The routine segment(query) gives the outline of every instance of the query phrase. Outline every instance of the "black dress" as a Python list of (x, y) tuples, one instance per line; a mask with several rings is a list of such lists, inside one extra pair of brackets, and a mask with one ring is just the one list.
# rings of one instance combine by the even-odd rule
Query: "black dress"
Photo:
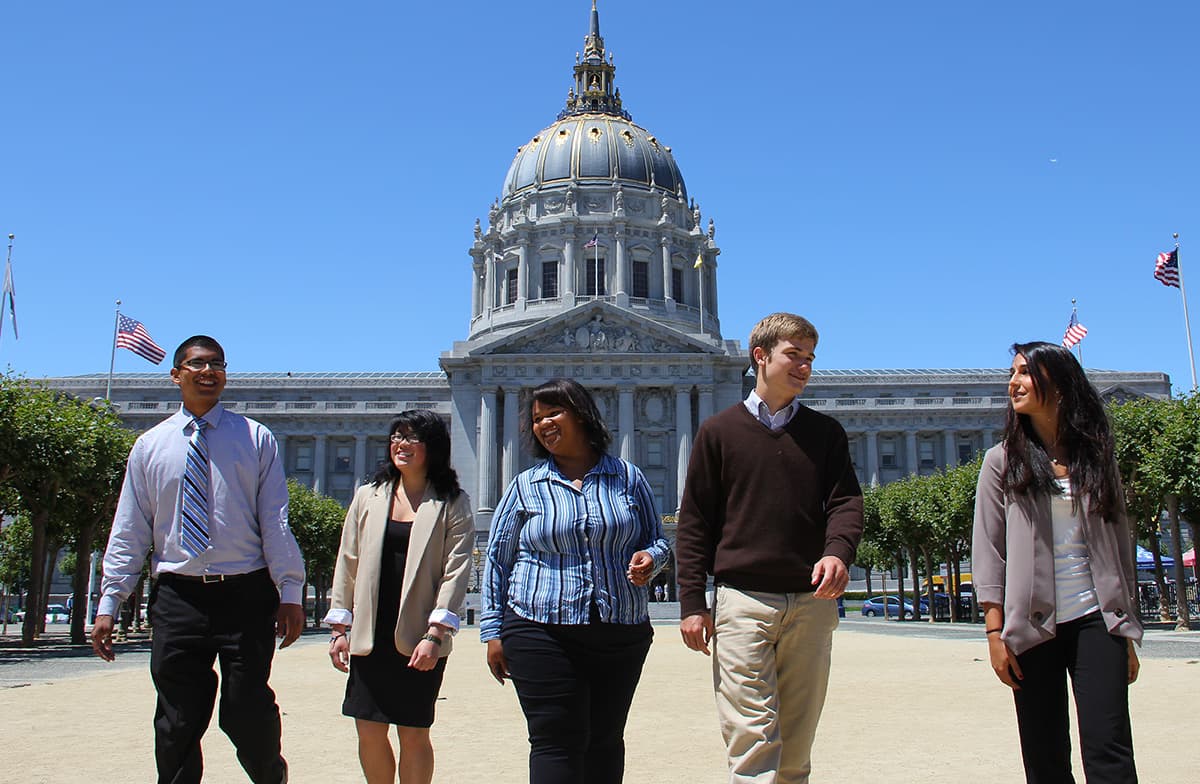
[(412, 523), (393, 520), (389, 503), (389, 516), (384, 539), (372, 653), (365, 656), (351, 656), (349, 675), (342, 714), (359, 719), (411, 727), (430, 727), (434, 719), (434, 709), (444, 674), (447, 657), (441, 657), (433, 670), (420, 671), (408, 666), (409, 657), (397, 651), (394, 638), (399, 612), (400, 596)]

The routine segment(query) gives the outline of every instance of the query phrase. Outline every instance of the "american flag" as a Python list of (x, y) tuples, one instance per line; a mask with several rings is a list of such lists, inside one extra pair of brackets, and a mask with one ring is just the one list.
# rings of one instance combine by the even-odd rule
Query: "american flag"
[(593, 237), (583, 246), (585, 249), (597, 247), (598, 243), (598, 232), (593, 235)]
[(1074, 347), (1087, 335), (1088, 329), (1078, 321), (1077, 314), (1073, 311), (1062, 341), (1062, 345), (1068, 349)]
[(122, 314), (118, 314), (118, 327), (115, 347), (127, 349), (155, 364), (160, 364), (167, 353), (152, 338), (141, 323)]
[(1156, 261), (1154, 276), (1166, 286), (1179, 288), (1178, 248), (1171, 251), (1158, 254)]

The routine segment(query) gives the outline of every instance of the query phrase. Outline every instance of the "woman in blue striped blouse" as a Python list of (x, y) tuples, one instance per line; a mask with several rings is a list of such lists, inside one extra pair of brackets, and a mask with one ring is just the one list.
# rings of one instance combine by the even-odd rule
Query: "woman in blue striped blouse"
[(652, 492), (638, 467), (607, 454), (611, 437), (588, 390), (572, 380), (554, 379), (533, 390), (531, 406), (531, 448), (543, 461), (518, 475), (507, 489), (493, 517), (486, 563), (480, 638), (486, 642), (488, 668), (500, 683), (512, 678), (529, 727), (531, 784), (621, 783), (624, 769), (624, 726), (652, 636), (648, 613), (648, 581), (666, 565), (670, 553)]

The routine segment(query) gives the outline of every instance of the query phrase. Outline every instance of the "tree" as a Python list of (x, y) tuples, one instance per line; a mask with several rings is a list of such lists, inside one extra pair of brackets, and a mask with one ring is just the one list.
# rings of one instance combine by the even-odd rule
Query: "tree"
[(99, 488), (110, 479), (115, 464), (123, 465), (127, 441), (120, 440), (128, 435), (113, 412), (28, 381), (7, 375), (0, 379), (0, 480), (18, 495), (19, 507), (27, 512), (31, 528), (29, 587), (22, 636), (23, 644), (31, 645), (43, 621), (48, 562), (53, 556), (51, 541), (76, 541), (90, 549), (91, 542), (86, 530), (71, 534), (72, 526), (95, 521), (95, 517), (80, 506), (84, 499), (100, 504), (107, 502)]
[(293, 479), (289, 479), (289, 524), (297, 540), (304, 558), (307, 581), (314, 585), (316, 596), (314, 611), (314, 625), (322, 617), (341, 539), (342, 526), (346, 511), (336, 500), (318, 493)]
[[(866, 571), (867, 597), (873, 596), (872, 583), (872, 573), (876, 570), (887, 570), (892, 562), (891, 553), (880, 544), (881, 524), (879, 507), (882, 488), (877, 485), (864, 488), (864, 530), (862, 539), (856, 551), (855, 563)], [(886, 586), (881, 589), (886, 594)]]
[(1159, 521), (1164, 505), (1165, 489), (1156, 471), (1150, 469), (1149, 457), (1156, 447), (1156, 441), (1162, 429), (1163, 409), (1172, 402), (1138, 398), (1107, 406), (1114, 435), (1116, 459), (1123, 487), (1128, 519), (1134, 540), (1147, 539), (1155, 561), (1154, 570), (1159, 606), (1159, 619), (1165, 622), (1171, 619), (1159, 538)]
[(24, 606), (19, 597), (29, 586), (30, 568), (29, 555), (32, 539), (32, 530), (26, 515), (20, 514), (0, 532), (0, 581), (4, 586), (5, 593), (0, 611), (6, 622), (9, 609), (12, 605), (12, 597), (15, 593), (19, 605)]

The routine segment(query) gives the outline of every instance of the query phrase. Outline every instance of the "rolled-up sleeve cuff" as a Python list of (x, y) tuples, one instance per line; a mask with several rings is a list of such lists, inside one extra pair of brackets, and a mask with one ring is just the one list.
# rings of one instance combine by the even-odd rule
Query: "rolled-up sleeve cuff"
[(329, 625), (338, 624), (348, 626), (352, 625), (353, 619), (353, 614), (349, 609), (331, 608), (323, 618), (322, 623)]
[(279, 586), (280, 600), (281, 604), (288, 604), (303, 605), (302, 587), (298, 584), (288, 582)]
[(486, 613), (481, 615), (480, 626), (480, 638), (483, 643), (500, 637), (502, 622), (502, 617), (498, 614)]
[(460, 618), (454, 613), (446, 609), (438, 608), (432, 611), (428, 619), (428, 623), (440, 625), (449, 628), (451, 634), (455, 634), (459, 631), (460, 625)]
[(97, 615), (115, 616), (119, 603), (118, 598), (114, 595), (103, 595), (99, 601), (97, 607)]

